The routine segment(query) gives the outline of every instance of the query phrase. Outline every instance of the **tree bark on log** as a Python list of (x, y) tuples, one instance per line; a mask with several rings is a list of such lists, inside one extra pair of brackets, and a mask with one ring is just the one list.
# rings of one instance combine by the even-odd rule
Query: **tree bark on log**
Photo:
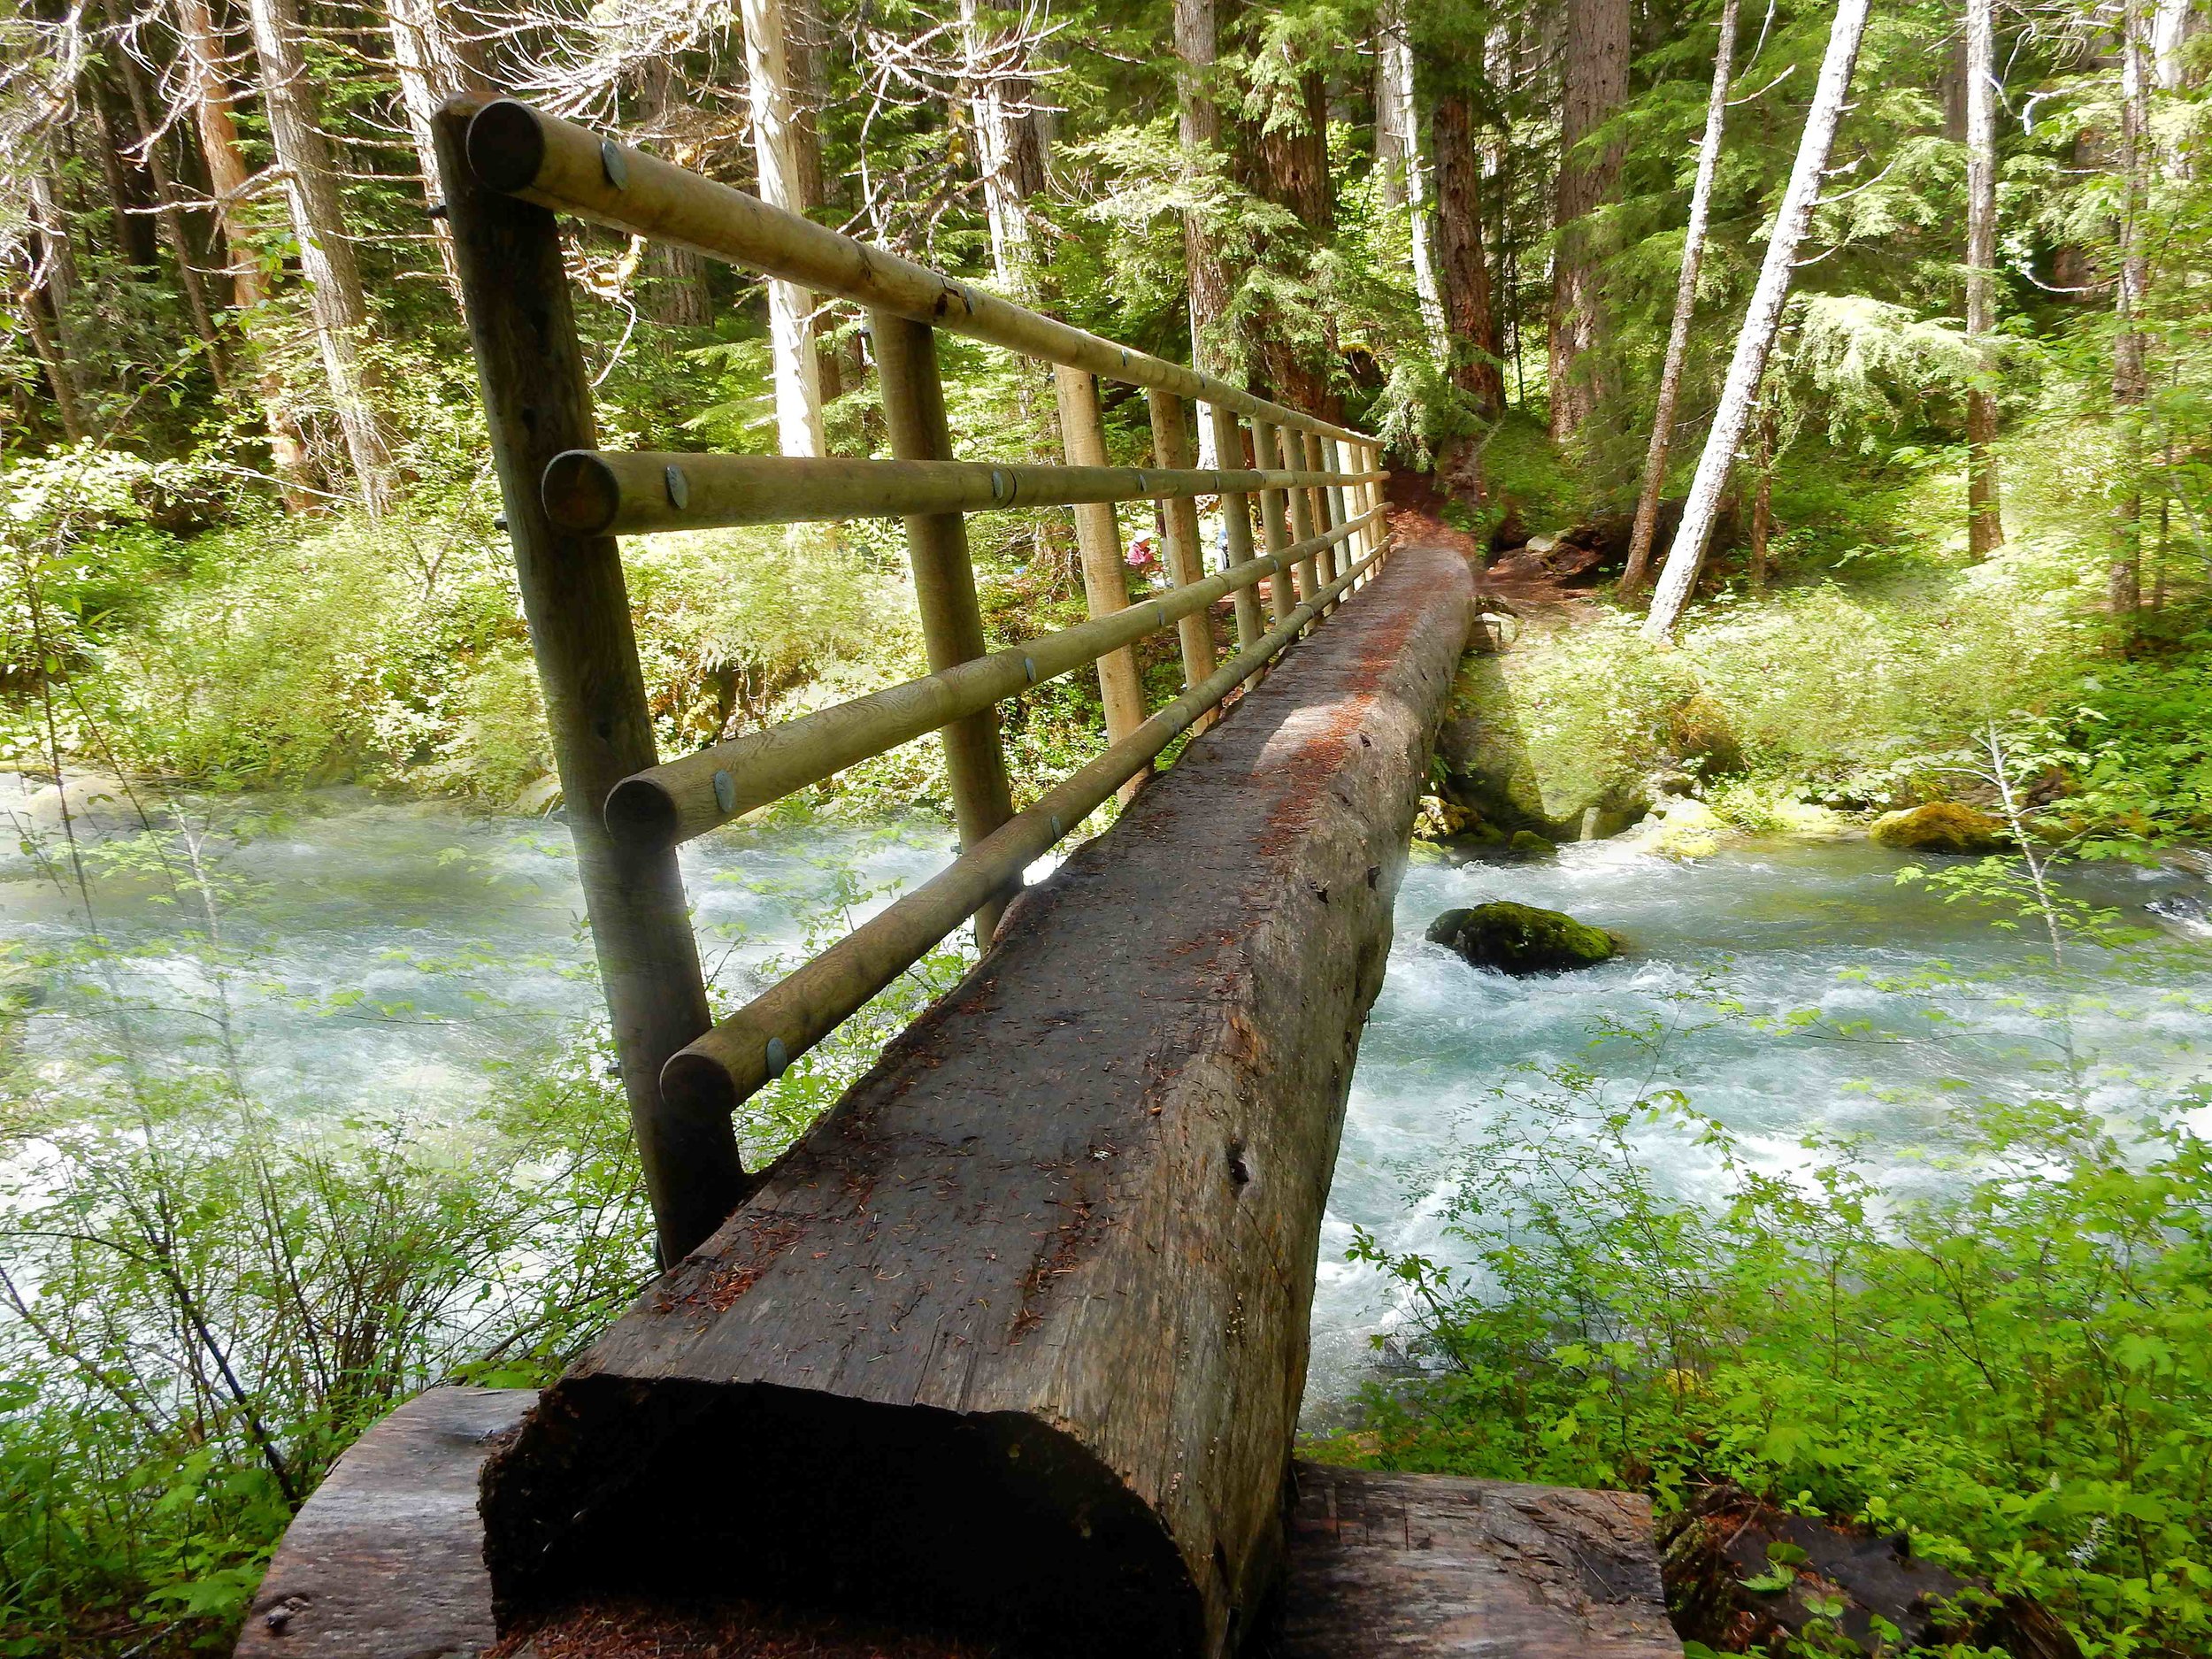
[(1603, 400), (1606, 390), (1600, 346), (1605, 326), (1601, 268), (1610, 243), (1588, 220), (1617, 196), (1624, 145), (1617, 139), (1592, 151), (1586, 142), (1617, 114), (1627, 96), (1632, 14), (1629, 0), (1569, 0), (1565, 12), (1565, 56), (1561, 110), (1561, 150), (1553, 215), (1556, 238), (1549, 324), (1550, 434), (1558, 442), (1573, 438)]
[[(1967, 0), (1965, 36), (1968, 200), (1965, 324), (1970, 341), (1983, 342), (1994, 328), (1994, 280), (1997, 227), (1994, 0)], [(1970, 551), (1975, 559), (1985, 558), (2004, 545), (1998, 475), (1993, 448), (1997, 429), (1997, 404), (1991, 384), (1995, 367), (1985, 345), (1966, 401)]]
[(1011, 909), (990, 953), (767, 1173), (757, 1193), (703, 1248), (659, 1279), (561, 1380), (485, 1475), (487, 1553), (503, 1629), (550, 1601), (622, 1584), (678, 1583), (702, 1593), (834, 1594), (841, 1607), (1047, 1632), (1059, 1652), (1225, 1655), (1248, 1631), (1282, 1558), (1284, 1484), (1303, 1380), (1319, 1229), (1361, 1025), (1381, 978), (1409, 826), (1468, 624), (1471, 580), (1457, 553), (1409, 548), (1144, 792), (1120, 822)]
[(1732, 58), (1740, 0), (1724, 0), (1704, 131), (1701, 137), (1669, 336), (1628, 557), (1618, 587), (1624, 595), (1640, 589), (1647, 575), (1695, 307), (1697, 284), (1709, 222), (1711, 197), (1717, 168), (1732, 70)]
[(1702, 566), (1731, 466), (1758, 401), (1764, 371), (1787, 301), (1797, 250), (1811, 220), (1868, 21), (1869, 0), (1839, 0), (1818, 81), (1758, 280), (1740, 328), (1717, 410), (1642, 632), (1651, 640), (1669, 639), (1686, 608)]

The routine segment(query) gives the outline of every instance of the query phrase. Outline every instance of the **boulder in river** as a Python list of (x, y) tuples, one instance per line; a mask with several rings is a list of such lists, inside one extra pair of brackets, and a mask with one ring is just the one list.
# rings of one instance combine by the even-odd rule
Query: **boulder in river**
[(1961, 803), (1937, 802), (1886, 814), (1874, 821), (1870, 833), (1876, 842), (1906, 851), (1987, 856), (2009, 847), (2011, 839), (1998, 818)]
[(1612, 957), (1617, 948), (1611, 934), (1557, 911), (1503, 901), (1444, 911), (1431, 925), (1425, 934), (1429, 941), (1442, 944), (1474, 965), (1517, 975), (1562, 972), (1592, 965)]

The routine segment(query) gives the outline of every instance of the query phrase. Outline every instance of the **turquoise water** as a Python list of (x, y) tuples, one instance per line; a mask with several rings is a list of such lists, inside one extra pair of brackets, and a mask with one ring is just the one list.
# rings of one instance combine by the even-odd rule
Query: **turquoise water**
[[(1732, 997), (1756, 1013), (1818, 1006), (1836, 1023), (1867, 1022), (1860, 1036), (1760, 1037), (1738, 1020), (1688, 1032), (1669, 1048), (1663, 1074), (1778, 1166), (1805, 1156), (1796, 1141), (1809, 1127), (1864, 1133), (1878, 1157), (1925, 1142), (1953, 1108), (1937, 1080), (1968, 1074), (1992, 1094), (2031, 1091), (2049, 1053), (2036, 1019), (1960, 988), (1891, 995), (1844, 976), (1905, 974), (1939, 956), (1965, 970), (2013, 969), (2032, 987), (2032, 941), (1893, 879), (1904, 859), (1862, 842), (1746, 848), (1690, 864), (1640, 856), (1615, 842), (1568, 847), (1555, 863), (1463, 865), (1417, 861), (1402, 887), (1387, 978), (1363, 1042), (1324, 1236), (1309, 1404), (1322, 1410), (1353, 1387), (1371, 1362), (1368, 1338), (1396, 1322), (1381, 1280), (1340, 1259), (1356, 1224), (1396, 1248), (1452, 1254), (1439, 1216), (1453, 1149), (1492, 1112), (1511, 1113), (1538, 1081), (1520, 1068), (1586, 1060), (1594, 1021), (1675, 1010), (1689, 991)], [(134, 1048), (204, 1064), (220, 1032), (255, 1094), (303, 1118), (362, 1110), (427, 1118), (487, 1088), (488, 1064), (540, 1053), (597, 1010), (565, 829), (561, 825), (332, 791), (273, 815), (256, 804), (188, 805), (187, 828), (113, 864), (133, 821), (124, 806), (97, 803), (79, 824), (95, 923), (112, 948), (96, 964), (72, 961), (87, 915), (47, 794), (10, 782), (0, 798), (32, 850), (0, 858), (0, 941), (19, 994), (33, 999), (20, 1041), (57, 1092), (126, 1031)], [(685, 876), (722, 996), (747, 995), (768, 956), (799, 952), (810, 925), (835, 908), (861, 918), (943, 865), (951, 841), (942, 830), (817, 826), (711, 838), (685, 850)], [(2107, 868), (2074, 878), (2079, 891), (2145, 922), (2152, 902), (2179, 915), (2152, 976), (2115, 974), (2076, 1024), (2082, 1045), (2106, 1064), (2096, 1100), (2114, 1113), (2208, 1071), (2212, 967), (2192, 877)], [(1631, 948), (1617, 960), (1576, 976), (1518, 980), (1471, 968), (1421, 936), (1437, 911), (1495, 896), (1556, 907), (1620, 933)], [(1694, 1192), (1707, 1167), (1690, 1146), (1655, 1139), (1647, 1154), (1666, 1179)], [(1929, 1008), (1950, 1016), (1943, 1041), (1929, 1038)]]
[[(1487, 1127), (1513, 1122), (1548, 1068), (1585, 1064), (1610, 1077), (1610, 1098), (1630, 1099), (1647, 1064), (1617, 1042), (1593, 1048), (1598, 1022), (1653, 1017), (1681, 1022), (1651, 1079), (1732, 1128), (1755, 1158), (1776, 1170), (1805, 1164), (1807, 1131), (1857, 1135), (1901, 1186), (1933, 1179), (1910, 1153), (1938, 1141), (1959, 1106), (1945, 1079), (1968, 1079), (1979, 1094), (2019, 1100), (2051, 1085), (2051, 1023), (1971, 983), (1916, 992), (1886, 992), (1854, 976), (1897, 980), (1940, 961), (1964, 975), (1997, 974), (2032, 1002), (2056, 994), (2033, 933), (1992, 926), (1993, 912), (1896, 881), (1906, 856), (1857, 840), (1743, 847), (1687, 864), (1639, 855), (1617, 841), (1563, 847), (1555, 861), (1460, 865), (1417, 861), (1401, 890), (1388, 972), (1361, 1049), (1328, 1212), (1314, 1314), (1310, 1409), (1343, 1395), (1371, 1363), (1369, 1336), (1394, 1329), (1398, 1313), (1373, 1271), (1342, 1261), (1356, 1223), (1394, 1250), (1461, 1256), (1441, 1218), (1454, 1151)], [(2097, 981), (2071, 1021), (2097, 1108), (2116, 1117), (2212, 1076), (2212, 934), (2202, 923), (2203, 885), (2183, 873), (2106, 864), (2069, 872), (2066, 889), (2146, 929), (2146, 956), (2078, 948), (2071, 960)], [(1570, 975), (1517, 979), (1472, 967), (1422, 936), (1440, 911), (1506, 898), (1564, 910), (1622, 935), (1629, 948), (1613, 961)], [(1649, 1164), (1675, 1191), (1697, 1193), (1714, 1166), (1686, 1136), (1649, 1135), (1641, 1145)], [(1817, 1008), (1822, 1020), (1797, 1035), (1766, 1034), (1711, 1006), (1727, 1000), (1755, 1018)]]

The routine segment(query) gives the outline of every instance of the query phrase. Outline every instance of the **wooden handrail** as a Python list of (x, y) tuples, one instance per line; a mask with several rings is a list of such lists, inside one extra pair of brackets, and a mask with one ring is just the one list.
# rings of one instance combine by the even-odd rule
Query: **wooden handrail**
[(842, 299), (1102, 377), (1218, 404), (1297, 430), (1371, 444), (1375, 438), (1270, 402), (1229, 382), (1107, 340), (866, 243), (515, 100), (465, 95), (446, 107), (468, 119), (467, 154), (476, 177), (492, 188), (599, 224), (676, 245)]
[(1170, 500), (1286, 488), (1339, 487), (1387, 476), (1380, 472), (1237, 471), (742, 456), (671, 452), (574, 451), (561, 454), (546, 468), (541, 490), (552, 522), (576, 534), (632, 534), (948, 512), (972, 512), (1141, 500)]
[(1141, 772), (1172, 741), (1286, 648), (1384, 556), (1379, 549), (1308, 599), (1251, 649), (1240, 653), (1204, 681), (1168, 704), (934, 877), (746, 1004), (670, 1059), (661, 1076), (664, 1095), (681, 1111), (699, 1118), (727, 1115), (863, 1006), (1069, 833), (1129, 778)]
[[(572, 822), (619, 1057), (666, 1263), (693, 1248), (732, 1210), (745, 1189), (729, 1112), (971, 918), (985, 947), (1024, 869), (1118, 789), (1126, 800), (1171, 741), (1201, 726), (1367, 575), (1388, 550), (1377, 440), (1034, 311), (511, 100), (469, 96), (449, 102), (435, 121), (494, 454), (564, 788), (581, 811)], [(688, 249), (866, 308), (893, 460), (599, 451), (553, 213), (559, 212)], [(615, 537), (630, 533), (902, 515), (931, 672), (912, 681), (657, 764)], [(933, 730), (941, 733), (963, 850), (949, 868), (718, 1025), (710, 1020), (672, 849), (680, 842)], [(1090, 620), (1006, 650), (987, 653), (966, 541), (966, 514), (1041, 506), (1072, 507)], [(941, 328), (1053, 365), (1065, 466), (961, 462), (954, 457), (933, 333)], [(1016, 815), (994, 710), (998, 703), (1086, 664), (1096, 664), (1105, 712), (1107, 751)], [(1178, 587), (1131, 603), (1114, 503), (1169, 503), (1168, 555)], [(1145, 388), (1158, 468), (1109, 465), (1099, 379)], [(1169, 626), (1179, 629), (1185, 692), (1149, 717), (1133, 647)], [(1242, 459), (1241, 415), (1251, 421), (1256, 467), (1193, 469), (1184, 399), (1206, 402), (1218, 455)], [(1229, 570), (1204, 580), (1194, 497), (1220, 496)], [(1218, 668), (1206, 608), (1233, 595), (1239, 653)], [(1266, 543), (1256, 558), (1248, 511), (1256, 497)], [(1272, 627), (1257, 598), (1269, 582)]]
[[(625, 844), (648, 850), (682, 842), (851, 766), (1096, 661), (1099, 657), (1206, 611), (1217, 600), (1288, 569), (1291, 561), (1319, 550), (1317, 545), (1294, 547), (1139, 602), (1122, 611), (679, 757), (625, 779), (609, 794), (604, 810), (609, 832)], [(1373, 512), (1331, 534), (1339, 541), (1380, 517)]]

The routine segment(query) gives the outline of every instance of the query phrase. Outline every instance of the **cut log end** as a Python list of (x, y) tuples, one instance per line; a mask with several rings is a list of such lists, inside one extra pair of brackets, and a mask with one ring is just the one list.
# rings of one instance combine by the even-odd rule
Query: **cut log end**
[(638, 851), (657, 851), (675, 842), (680, 825), (680, 811), (674, 798), (663, 784), (645, 777), (632, 777), (614, 786), (604, 803), (602, 813), (609, 832), (621, 846)]
[(499, 99), (486, 105), (471, 118), (466, 136), (466, 153), (473, 173), (487, 188), (509, 194), (526, 188), (534, 182), (545, 159), (546, 142), (537, 114), (526, 105), (512, 99)]
[(734, 1113), (740, 1100), (727, 1070), (714, 1060), (687, 1049), (672, 1056), (663, 1067), (660, 1079), (663, 1098), (672, 1107), (703, 1118), (718, 1115), (726, 1119)]
[(568, 450), (556, 457), (546, 466), (540, 492), (547, 515), (556, 527), (570, 534), (591, 535), (605, 533), (614, 524), (621, 504), (620, 486), (612, 471), (596, 453), (588, 450)]
[[(597, 1487), (594, 1501), (567, 1525), (492, 1526), (486, 1542), (503, 1630), (606, 1591), (684, 1595), (768, 1590), (783, 1603), (907, 1619), (924, 1608), (936, 1621), (1065, 1641), (1071, 1632), (1114, 1632), (1114, 1652), (1187, 1652), (1196, 1640), (1203, 1615), (1174, 1542), (1149, 1509), (1075, 1439), (1025, 1414), (890, 1407), (806, 1389), (635, 1384), (601, 1379), (571, 1383), (541, 1406), (530, 1431), (537, 1458), (494, 1461), (487, 1469), (483, 1508), (495, 1517), (544, 1517), (535, 1489), (551, 1475), (567, 1494)], [(552, 1446), (588, 1448), (589, 1469), (562, 1471), (546, 1455)], [(633, 1450), (613, 1468), (604, 1460), (613, 1444)]]

